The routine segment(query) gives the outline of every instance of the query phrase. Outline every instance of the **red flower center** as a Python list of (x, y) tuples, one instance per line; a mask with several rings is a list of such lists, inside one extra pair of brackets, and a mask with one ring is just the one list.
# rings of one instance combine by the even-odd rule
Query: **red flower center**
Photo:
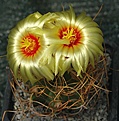
[(68, 45), (64, 45), (70, 47), (71, 47), (80, 43), (80, 40), (81, 36), (80, 31), (76, 28), (68, 27), (70, 28), (64, 27), (66, 28), (62, 28), (59, 32), (59, 35), (60, 39), (66, 39), (70, 41), (70, 44)]
[(27, 56), (32, 56), (36, 53), (40, 46), (38, 39), (39, 41), (39, 37), (34, 36), (33, 34), (30, 34), (26, 36), (22, 39), (21, 44), (21, 49), (24, 55), (25, 54)]

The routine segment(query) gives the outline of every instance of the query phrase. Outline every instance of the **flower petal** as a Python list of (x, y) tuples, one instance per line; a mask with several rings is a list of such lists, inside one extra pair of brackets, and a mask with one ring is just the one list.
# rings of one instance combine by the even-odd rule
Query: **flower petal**
[[(62, 66), (59, 67), (61, 68), (60, 73), (61, 76), (63, 76), (63, 75), (71, 66), (71, 58), (68, 58), (62, 61), (59, 62), (62, 64), (58, 64)], [(61, 63), (61, 62), (62, 62), (63, 63)]]
[(59, 74), (58, 73), (59, 63), (62, 53), (61, 54), (63, 47), (61, 45), (60, 49), (59, 47), (55, 55), (55, 75)]

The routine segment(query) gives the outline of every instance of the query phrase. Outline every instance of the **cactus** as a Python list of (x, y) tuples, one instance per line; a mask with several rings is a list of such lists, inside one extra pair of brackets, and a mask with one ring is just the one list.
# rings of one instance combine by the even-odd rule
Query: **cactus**
[(70, 10), (52, 13), (49, 13), (42, 15), (38, 12), (32, 14), (27, 17), (17, 24), (17, 26), (10, 31), (7, 50), (7, 55), (10, 67), (13, 72), (16, 82), (18, 79), (23, 80), (24, 84), (28, 83), (29, 84), (27, 92), (31, 95), (30, 99), (31, 98), (33, 105), (41, 105), (47, 109), (49, 115), (53, 115), (67, 109), (72, 110), (79, 111), (83, 107), (87, 106), (90, 101), (93, 97), (93, 96), (98, 95), (99, 90), (103, 89), (101, 84), (102, 78), (105, 74), (105, 66), (103, 66), (105, 61), (105, 57), (103, 54), (103, 49), (102, 45), (103, 41), (102, 32), (99, 28), (98, 23), (94, 22), (92, 18), (87, 16), (84, 12), (77, 16), (76, 17), (74, 10), (70, 5)]

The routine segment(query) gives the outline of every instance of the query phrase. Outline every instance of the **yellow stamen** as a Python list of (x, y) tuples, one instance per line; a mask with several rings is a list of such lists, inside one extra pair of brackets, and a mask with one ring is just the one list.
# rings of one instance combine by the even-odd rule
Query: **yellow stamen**
[(71, 40), (72, 38), (73, 36), (73, 39), (76, 35), (74, 32), (74, 28), (71, 28), (71, 31), (68, 27), (67, 31), (64, 31), (63, 34), (63, 39), (67, 39)]
[(31, 35), (28, 35), (21, 40), (21, 48), (23, 53), (27, 56), (31, 56), (35, 54), (40, 46), (39, 41), (38, 42), (39, 38), (34, 36), (35, 35), (29, 34)]
[(65, 45), (65, 46), (69, 46), (70, 47), (74, 45), (78, 45), (76, 44), (81, 43), (79, 42), (81, 37), (80, 32), (80, 31), (75, 28), (69, 27), (68, 28), (64, 28), (60, 30), (59, 35), (60, 39), (65, 39), (69, 40), (70, 44), (69, 45)]

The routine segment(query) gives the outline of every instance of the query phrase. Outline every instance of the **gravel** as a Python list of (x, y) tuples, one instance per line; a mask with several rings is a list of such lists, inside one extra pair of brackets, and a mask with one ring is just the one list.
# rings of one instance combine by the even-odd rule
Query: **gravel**
[[(89, 109), (84, 110), (84, 111), (79, 113), (79, 115), (72, 117), (68, 117), (65, 119), (58, 117), (54, 117), (53, 119), (50, 117), (42, 117), (34, 116), (32, 119), (30, 116), (31, 112), (26, 112), (28, 113), (24, 116), (23, 112), (22, 111), (18, 111), (16, 114), (15, 119), (14, 121), (51, 121), (49, 120), (58, 121), (108, 121), (107, 116), (108, 118), (107, 106), (107, 102), (106, 95), (104, 93), (103, 91), (99, 101), (98, 102), (93, 109), (87, 108)], [(16, 108), (17, 106), (17, 109), (20, 109), (19, 104), (16, 100), (15, 105)], [(39, 110), (43, 112), (43, 108), (42, 107), (38, 107), (40, 108)]]

